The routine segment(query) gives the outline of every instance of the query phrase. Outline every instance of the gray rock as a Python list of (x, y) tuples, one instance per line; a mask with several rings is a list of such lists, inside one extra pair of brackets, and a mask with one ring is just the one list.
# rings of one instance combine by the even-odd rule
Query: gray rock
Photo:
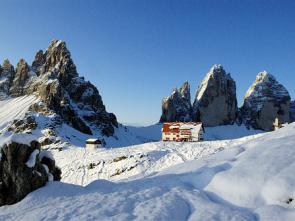
[(289, 109), (290, 115), (290, 122), (294, 122), (295, 120), (295, 101), (293, 101), (295, 100), (291, 101), (290, 106), (290, 111)]
[(167, 97), (165, 97), (162, 101), (162, 115), (160, 119), (160, 122), (174, 122), (178, 121), (183, 122), (191, 121), (192, 120), (191, 115), (192, 109), (190, 97), (190, 86), (188, 82), (186, 82), (178, 89), (174, 89), (171, 96)]
[(9, 92), (15, 73), (14, 68), (10, 63), (8, 59), (6, 59), (0, 67), (0, 99), (2, 100), (8, 97), (9, 96)]
[(239, 116), (239, 122), (243, 123), (256, 129), (261, 129), (267, 131), (273, 130), (273, 123), (277, 117), (281, 123), (289, 122), (289, 116), (290, 96), (288, 92), (285, 87), (278, 82), (274, 76), (270, 74), (265, 71), (258, 73), (255, 81), (249, 89), (244, 97), (244, 103), (240, 109)]
[(21, 59), (18, 63), (16, 69), (15, 75), (11, 86), (10, 89), (10, 95), (15, 97), (24, 95), (24, 88), (26, 85), (27, 81), (29, 78), (29, 73), (30, 69), (28, 64), (26, 63), (24, 59)]
[(37, 141), (32, 141), (30, 145), (27, 145), (14, 142), (4, 145), (1, 150), (0, 173), (0, 206), (9, 204), (13, 204), (21, 200), (29, 193), (45, 185), (48, 180), (49, 176), (45, 168), (42, 164), (46, 165), (49, 169), (48, 173), (56, 174), (55, 180), (59, 180), (61, 171), (57, 168), (55, 166), (54, 160), (49, 161), (45, 162), (40, 160), (39, 154), (37, 154), (35, 164), (30, 167), (26, 164), (30, 157), (32, 153), (36, 150), (40, 151), (40, 145)]
[(34, 117), (35, 116), (28, 115), (23, 119), (15, 119), (12, 123), (8, 129), (8, 131), (10, 131), (14, 133), (21, 133), (26, 132), (24, 133), (29, 133), (33, 130), (37, 128), (37, 123)]
[(40, 50), (36, 53), (34, 61), (32, 63), (32, 69), (39, 77), (41, 69), (45, 62), (46, 58), (45, 53), (44, 55), (43, 50)]
[(227, 74), (221, 65), (214, 65), (209, 71), (199, 86), (196, 92), (196, 96), (193, 105), (193, 121), (202, 121), (205, 126), (216, 126), (220, 125), (231, 124), (235, 122), (238, 110), (237, 106), (236, 91), (236, 86), (235, 81), (231, 78), (230, 74)]

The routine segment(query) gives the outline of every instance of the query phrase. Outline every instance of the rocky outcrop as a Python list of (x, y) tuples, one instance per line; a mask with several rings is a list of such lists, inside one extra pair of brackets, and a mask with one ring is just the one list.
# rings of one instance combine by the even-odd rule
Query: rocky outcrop
[(34, 61), (32, 63), (32, 69), (37, 75), (38, 77), (40, 74), (40, 70), (44, 64), (46, 59), (46, 57), (43, 52), (43, 50), (40, 50), (36, 53)]
[(295, 120), (295, 101), (293, 101), (295, 100), (291, 101), (290, 106), (289, 113), (290, 111), (290, 122), (294, 122)]
[(26, 60), (21, 59), (18, 63), (16, 69), (15, 75), (11, 86), (10, 89), (10, 95), (13, 96), (20, 96), (24, 94), (24, 88), (26, 85), (26, 83), (29, 78), (29, 73), (30, 69), (28, 64), (24, 61)]
[(0, 173), (0, 206), (15, 203), (21, 200), (29, 193), (36, 189), (41, 187), (45, 185), (48, 180), (60, 180), (60, 176), (61, 172), (55, 165), (55, 161), (49, 158), (41, 159), (40, 156), (40, 144), (35, 141), (31, 141), (30, 145), (13, 142), (4, 145), (1, 150)]
[(162, 115), (160, 119), (160, 122), (174, 122), (178, 121), (183, 122), (190, 121), (192, 120), (191, 115), (192, 108), (191, 104), (190, 95), (190, 86), (188, 82), (185, 82), (182, 86), (182, 87), (178, 89), (174, 89), (171, 96), (167, 97), (165, 97), (162, 101)]
[(267, 131), (273, 130), (273, 123), (277, 117), (281, 123), (289, 122), (289, 116), (290, 96), (288, 92), (285, 87), (278, 82), (274, 76), (270, 74), (265, 71), (258, 73), (255, 81), (249, 89), (244, 97), (244, 102), (240, 110), (239, 117), (239, 121), (243, 123), (256, 129), (261, 129)]
[(6, 99), (9, 94), (9, 92), (15, 73), (14, 68), (10, 63), (8, 59), (7, 59), (3, 61), (2, 67), (0, 64), (0, 100)]
[(231, 78), (230, 74), (227, 74), (221, 65), (214, 65), (207, 74), (199, 86), (197, 90), (195, 99), (193, 105), (193, 121), (202, 121), (205, 126), (216, 126), (220, 125), (231, 124), (235, 122), (237, 114), (237, 110), (236, 87), (235, 81)]
[(30, 115), (29, 115), (22, 119), (17, 119), (13, 120), (13, 121), (10, 126), (9, 125), (8, 131), (10, 131), (14, 133), (29, 133), (33, 130), (37, 128), (37, 123), (34, 117)]
[[(83, 77), (79, 77), (76, 67), (66, 46), (65, 42), (57, 40), (53, 40), (46, 51), (38, 51), (31, 66), (29, 66), (22, 58), (17, 65), (15, 75), (11, 70), (11, 77), (3, 90), (4, 95), (9, 95), (14, 97), (33, 94), (39, 97), (41, 106), (35, 105), (30, 109), (47, 114), (58, 114), (61, 118), (63, 122), (70, 125), (83, 133), (92, 134), (92, 130), (97, 130), (101, 131), (102, 135), (109, 136), (114, 135), (114, 127), (118, 126), (117, 120), (115, 115), (107, 112), (97, 88), (88, 81), (85, 81)], [(3, 66), (1, 72), (1, 77), (3, 72)]]

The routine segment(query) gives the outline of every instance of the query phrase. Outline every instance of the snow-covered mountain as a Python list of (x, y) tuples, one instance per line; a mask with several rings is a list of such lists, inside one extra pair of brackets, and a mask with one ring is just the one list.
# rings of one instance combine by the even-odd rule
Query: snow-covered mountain
[(251, 86), (246, 93), (244, 98), (244, 102), (240, 110), (240, 118), (243, 123), (257, 129), (262, 129), (268, 131), (273, 130), (273, 122), (275, 121), (275, 117), (279, 119), (281, 123), (289, 122), (289, 108), (291, 99), (289, 94), (287, 90), (283, 85), (278, 82), (274, 76), (265, 71), (258, 73), (258, 74), (255, 80)]
[(56, 132), (55, 129), (63, 123), (65, 123), (83, 133), (91, 135), (95, 133), (100, 134), (100, 136), (112, 136), (118, 125), (115, 115), (107, 112), (104, 105), (101, 97), (96, 87), (79, 75), (70, 53), (66, 46), (65, 42), (58, 40), (53, 40), (45, 52), (41, 51), (37, 53), (31, 66), (27, 64), (25, 60), (21, 59), (18, 63), (15, 69), (6, 59), (1, 67), (0, 65), (0, 92), (2, 100), (24, 96), (35, 96), (38, 101), (31, 103), (27, 116), (34, 120), (41, 114), (48, 119), (48, 123), (52, 126), (46, 128)]
[[(60, 182), (52, 182), (28, 195), (24, 200), (14, 205), (0, 208), (0, 220), (7, 220), (110, 220), (211, 220), (255, 221), (260, 220), (270, 221), (295, 220), (294, 192), (295, 180), (293, 175), (295, 158), (295, 124), (290, 124), (277, 131), (231, 140), (181, 144), (156, 142), (125, 148), (98, 150), (88, 152), (81, 148), (67, 148), (63, 155), (57, 151), (53, 154), (58, 161), (63, 162), (62, 168), (67, 168), (66, 183)], [(108, 180), (89, 181), (90, 176)], [(87, 185), (83, 187), (77, 184)]]

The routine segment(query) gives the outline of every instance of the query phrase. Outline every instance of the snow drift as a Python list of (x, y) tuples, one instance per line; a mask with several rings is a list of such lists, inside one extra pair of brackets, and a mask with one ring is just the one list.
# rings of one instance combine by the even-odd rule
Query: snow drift
[[(295, 124), (291, 124), (277, 131), (234, 140), (228, 141), (224, 149), (212, 154), (205, 155), (200, 159), (187, 161), (167, 168), (163, 167), (150, 174), (133, 177), (125, 177), (123, 181), (112, 182), (103, 180), (94, 181), (85, 187), (71, 184), (59, 183), (54, 182), (32, 193), (19, 203), (12, 206), (0, 208), (0, 220), (7, 220), (53, 220), (85, 219), (90, 220), (206, 220), (227, 220), (245, 221), (263, 220), (267, 221), (278, 220), (295, 220), (294, 188), (295, 178), (292, 173), (295, 169)], [(179, 145), (178, 152), (184, 155), (189, 153), (188, 148), (183, 148)], [(135, 155), (136, 149), (128, 148), (125, 152)], [(154, 151), (160, 151), (164, 146), (160, 142)], [(192, 146), (190, 151), (197, 152), (200, 146)], [(142, 148), (147, 150), (151, 147), (146, 143)], [(162, 154), (165, 155), (165, 148)]]

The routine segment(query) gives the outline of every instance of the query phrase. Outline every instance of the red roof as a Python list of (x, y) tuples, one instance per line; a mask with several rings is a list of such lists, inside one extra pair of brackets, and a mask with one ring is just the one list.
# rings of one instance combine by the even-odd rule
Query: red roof
[[(199, 122), (165, 122), (164, 124), (163, 122), (162, 132), (180, 133), (179, 132), (179, 127), (183, 125), (191, 125), (195, 126), (203, 123)], [(185, 130), (184, 128), (183, 130)], [(171, 128), (172, 127), (174, 128)]]

